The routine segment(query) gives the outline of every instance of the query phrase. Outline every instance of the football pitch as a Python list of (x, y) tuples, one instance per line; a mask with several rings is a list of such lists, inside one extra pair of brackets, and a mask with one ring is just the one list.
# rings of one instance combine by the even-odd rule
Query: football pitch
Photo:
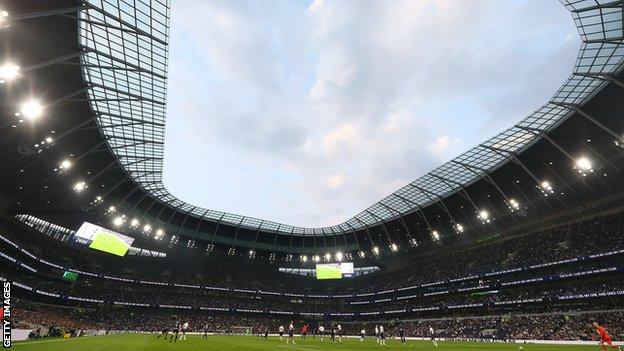
[[(345, 351), (400, 350), (410, 349), (428, 351), (470, 351), (491, 350), (502, 351), (519, 349), (519, 344), (449, 342), (439, 341), (439, 347), (434, 348), (431, 342), (408, 340), (406, 345), (401, 345), (400, 341), (395, 339), (388, 339), (385, 346), (378, 345), (373, 338), (361, 342), (357, 339), (343, 339), (343, 343), (331, 343), (327, 338), (323, 341), (309, 337), (305, 341), (297, 337), (295, 346), (278, 341), (277, 337), (271, 337), (266, 342), (260, 338), (249, 336), (210, 336), (206, 339), (196, 335), (188, 336), (186, 341), (171, 342), (156, 338), (156, 334), (126, 334), (121, 335), (86, 337), (70, 339), (52, 339), (12, 343), (12, 348), (19, 351), (126, 351), (230, 351), (246, 350), (299, 351), (314, 351), (337, 350)], [(524, 351), (579, 351), (600, 350), (599, 346), (523, 344)]]

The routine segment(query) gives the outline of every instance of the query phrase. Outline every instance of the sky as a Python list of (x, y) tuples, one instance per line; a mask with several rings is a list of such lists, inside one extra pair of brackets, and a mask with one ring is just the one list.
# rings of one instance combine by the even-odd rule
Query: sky
[(513, 124), (546, 102), (571, 72), (580, 43), (570, 15), (558, 1), (530, 0), (437, 0), (326, 0), (300, 1), (172, 0), (167, 123), (163, 182), (173, 194), (193, 205), (305, 227), (318, 227), (339, 224), (413, 180)]

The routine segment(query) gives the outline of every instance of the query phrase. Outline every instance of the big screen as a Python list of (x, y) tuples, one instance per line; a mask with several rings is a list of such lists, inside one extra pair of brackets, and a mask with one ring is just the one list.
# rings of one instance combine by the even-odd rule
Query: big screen
[(85, 245), (93, 249), (119, 256), (124, 256), (127, 252), (134, 240), (135, 239), (115, 232), (88, 222), (84, 222), (82, 226), (79, 228), (74, 237), (75, 241)]
[(316, 264), (316, 276), (318, 280), (333, 279), (341, 279), (345, 276), (349, 276), (353, 275), (354, 271), (353, 263), (332, 263), (328, 264)]

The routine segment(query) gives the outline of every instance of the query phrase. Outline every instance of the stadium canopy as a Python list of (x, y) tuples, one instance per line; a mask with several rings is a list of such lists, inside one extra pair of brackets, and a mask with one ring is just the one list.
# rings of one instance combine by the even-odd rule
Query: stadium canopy
[[(219, 243), (233, 251), (238, 247), (287, 255), (343, 251), (364, 256), (364, 252), (416, 250), (470, 234), (474, 237), (507, 229), (519, 223), (538, 219), (563, 208), (586, 205), (591, 198), (618, 190), (622, 182), (621, 154), (624, 143), (621, 122), (624, 53), (623, 12), (622, 1), (594, 0), (562, 1), (578, 29), (581, 43), (573, 72), (551, 98), (526, 117), (519, 116), (516, 124), (418, 178), (340, 224), (328, 227), (306, 228), (201, 207), (183, 201), (168, 191), (162, 177), (167, 98), (170, 2), (166, 0), (138, 0), (38, 1), (27, 0), (8, 4), (0, 23), (8, 37), (4, 40), (19, 67), (18, 79), (0, 86), (3, 101), (19, 101), (26, 91), (45, 91), (46, 95), (20, 106), (5, 105), (5, 114), (18, 113), (15, 120), (4, 124), (0, 140), (17, 152), (4, 154), (15, 166), (3, 172), (11, 178), (4, 186), (15, 201), (14, 212), (38, 214), (67, 223), (87, 218), (117, 221), (133, 232), (166, 237), (176, 242), (182, 237), (190, 248), (202, 240), (207, 248)], [(40, 123), (29, 121), (28, 115), (51, 114)]]

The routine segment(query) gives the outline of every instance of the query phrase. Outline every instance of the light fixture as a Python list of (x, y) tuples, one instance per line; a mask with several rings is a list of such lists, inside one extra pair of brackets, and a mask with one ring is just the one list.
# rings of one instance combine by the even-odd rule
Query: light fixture
[(314, 259), (315, 262), (319, 262), (320, 261), (320, 257), (317, 255), (315, 255), (313, 259)]
[(164, 235), (165, 234), (163, 230), (159, 228), (156, 232), (155, 239), (160, 240), (161, 240)]
[(75, 184), (73, 188), (75, 191), (80, 192), (87, 188), (87, 186), (86, 182), (82, 181), (80, 181)]
[(484, 209), (478, 212), (478, 216), (480, 220), (484, 223), (489, 223), (490, 221), (490, 215), (488, 211)]
[(543, 181), (542, 181), (540, 185), (540, 189), (544, 195), (544, 196), (548, 196), (549, 193), (554, 193), (553, 187), (552, 186), (549, 181), (545, 181), (547, 180)]
[(137, 227), (139, 224), (139, 220), (135, 218), (133, 220), (132, 218), (130, 225), (133, 227)]
[(343, 253), (340, 251), (338, 251), (335, 256), (336, 260), (338, 261), (342, 261), (343, 257)]
[(508, 203), (509, 207), (513, 213), (514, 210), (518, 210), (520, 207), (520, 205), (518, 201), (512, 198), (510, 198)]
[(254, 256), (255, 253), (254, 250), (249, 250), (249, 255), (250, 257)]
[(433, 239), (437, 241), (438, 240), (440, 239), (440, 236), (437, 230), (433, 230), (432, 233)]
[(116, 226), (121, 226), (123, 224), (124, 220), (122, 216), (118, 216), (114, 218), (113, 223)]
[(151, 231), (151, 225), (147, 224), (146, 223), (143, 227), (143, 232), (147, 232), (146, 233)]
[(73, 163), (69, 160), (71, 159), (63, 159), (59, 165), (59, 168), (62, 169), (67, 169), (71, 168), (72, 164)]
[(19, 75), (19, 66), (16, 65), (12, 63), (5, 63), (4, 65), (0, 66), (0, 84), (2, 84), (6, 82), (10, 82), (16, 79)]
[(372, 250), (375, 255), (378, 255), (379, 253), (380, 252), (378, 247), (376, 246), (374, 246)]
[(458, 233), (463, 233), (465, 229), (463, 225), (458, 223), (459, 224), (455, 224), (457, 225), (455, 226)]
[(39, 101), (32, 99), (24, 102), (20, 105), (19, 115), (27, 119), (35, 119), (41, 116), (43, 112), (43, 107)]
[(393, 252), (397, 252), (398, 250), (398, 246), (394, 243), (393, 242), (390, 246), (390, 247)]
[(108, 210), (110, 213), (114, 213), (116, 211), (116, 207), (114, 206), (110, 206)]
[(45, 138), (45, 142), (50, 143), (54, 142), (53, 141), (53, 138), (49, 136)]
[(331, 259), (331, 255), (330, 253), (326, 253), (325, 255), (325, 259), (326, 261), (330, 261)]
[(308, 259), (306, 255), (303, 255), (301, 258), (302, 262), (305, 262), (303, 263), (307, 262)]
[(581, 157), (575, 161), (575, 169), (584, 176), (585, 176), (589, 173), (594, 172), (593, 167), (591, 162), (588, 158), (584, 157)]
[(363, 251), (359, 251), (359, 257), (361, 258), (365, 258), (365, 252)]

